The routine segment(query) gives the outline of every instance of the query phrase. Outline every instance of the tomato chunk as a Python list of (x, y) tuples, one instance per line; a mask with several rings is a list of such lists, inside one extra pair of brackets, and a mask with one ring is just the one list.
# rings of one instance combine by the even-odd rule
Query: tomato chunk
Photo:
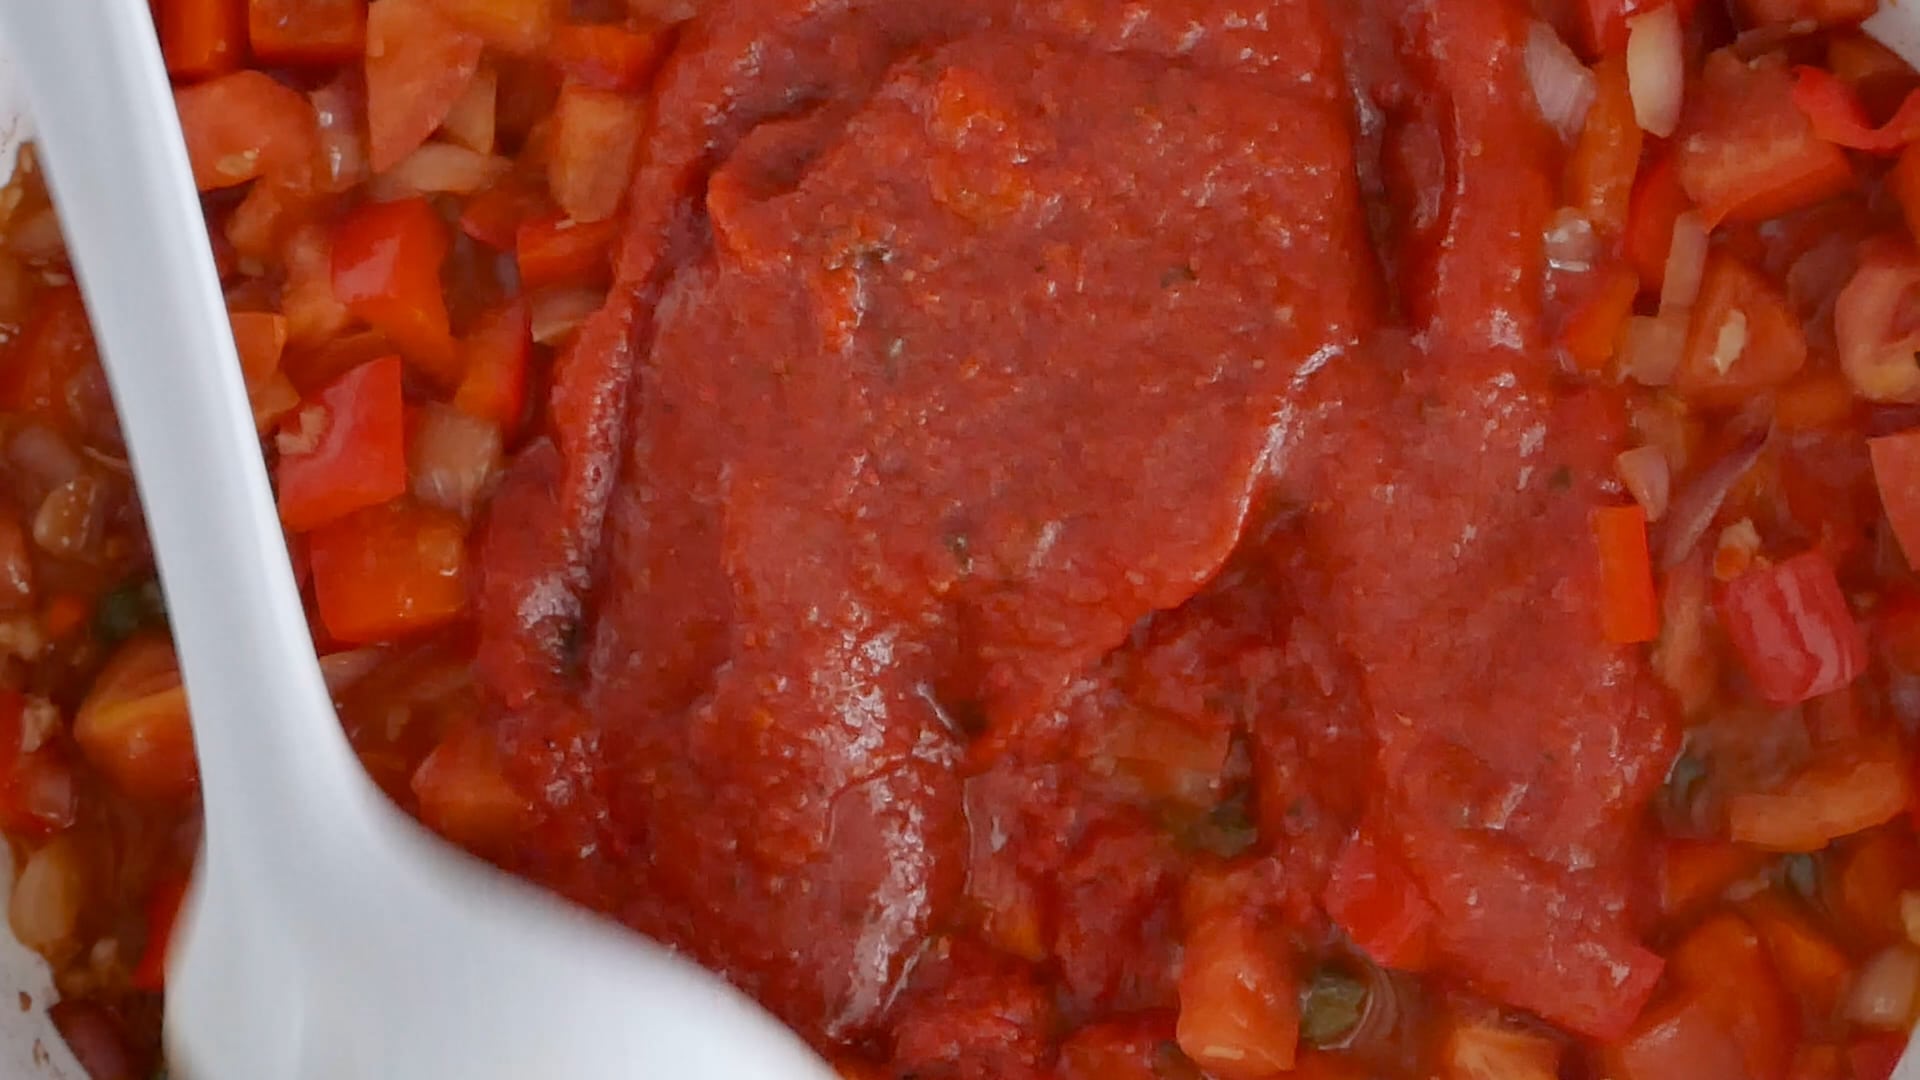
[(608, 24), (565, 25), (555, 31), (548, 54), (555, 66), (568, 77), (584, 85), (606, 90), (633, 91), (644, 89), (665, 56), (671, 38), (665, 28), (636, 29)]
[(373, 171), (384, 172), (419, 148), (450, 114), (478, 70), (483, 46), (482, 37), (459, 28), (445, 18), (429, 0), (382, 0), (372, 6), (368, 21), (365, 65), (368, 101), (369, 151)]
[(1363, 834), (1348, 841), (1334, 866), (1323, 899), (1328, 915), (1352, 938), (1356, 945), (1381, 965), (1416, 971), (1425, 965), (1435, 913), (1404, 867)]
[(334, 297), (352, 313), (385, 334), (408, 360), (444, 384), (454, 380), (454, 345), (439, 271), (450, 247), (449, 229), (426, 200), (416, 198), (387, 203), (366, 204), (352, 212), (335, 227), (331, 250), (331, 280)]
[(1920, 565), (1920, 429), (1869, 439), (1868, 445), (1876, 486), (1888, 521), (1910, 565)]
[(461, 614), (467, 606), (465, 528), (458, 515), (396, 501), (371, 507), (312, 531), (308, 538), (313, 583), (321, 620), (329, 634), (342, 643), (361, 644), (386, 640), (443, 623)]
[(1780, 705), (1792, 704), (1835, 691), (1851, 683), (1867, 665), (1866, 641), (1846, 602), (1831, 564), (1819, 552), (1809, 552), (1773, 566), (1751, 571), (1728, 585), (1717, 600), (1721, 620), (1742, 659), (1756, 690), (1768, 701)]
[(547, 44), (552, 33), (556, 6), (548, 0), (432, 0), (440, 12), (464, 30), (477, 34), (489, 45), (510, 53), (527, 54), (538, 52)]
[(531, 349), (530, 314), (525, 301), (516, 300), (499, 310), (485, 315), (463, 344), (465, 371), (454, 400), (456, 407), (470, 415), (491, 421), (509, 438), (519, 427), (525, 414)]
[(1730, 254), (1717, 251), (1709, 257), (1690, 325), (1682, 363), (1676, 376), (1675, 385), (1688, 399), (1704, 403), (1742, 403), (1758, 389), (1779, 385), (1798, 373), (1807, 360), (1808, 347), (1801, 321), (1777, 286)]
[(554, 114), (554, 144), (547, 174), (555, 201), (566, 215), (579, 222), (597, 222), (611, 217), (619, 207), (631, 178), (633, 163), (647, 115), (645, 102), (634, 96), (571, 83), (563, 89)]
[(256, 58), (272, 64), (338, 64), (356, 59), (365, 49), (368, 14), (368, 0), (248, 0), (248, 35)]
[(246, 25), (245, 0), (166, 0), (156, 7), (157, 26), (168, 73), (176, 78), (202, 79), (234, 70), (246, 57)]
[(1863, 106), (1850, 88), (1830, 71), (1810, 66), (1795, 68), (1794, 102), (1809, 119), (1817, 136), (1842, 147), (1882, 154), (1896, 154), (1920, 135), (1920, 95), (1910, 96), (1895, 115), (1882, 125), (1872, 125)]
[(1712, 225), (1724, 220), (1756, 221), (1815, 204), (1854, 185), (1853, 171), (1842, 149), (1817, 135), (1811, 122), (1794, 102), (1792, 76), (1784, 62), (1774, 57), (1749, 63), (1725, 50), (1708, 57), (1697, 88), (1691, 92), (1681, 128), (1675, 140), (1676, 165), (1683, 188)]
[(277, 471), (280, 513), (286, 528), (297, 532), (314, 529), (360, 509), (396, 498), (407, 489), (401, 366), (399, 358), (391, 357), (356, 367), (318, 393), (313, 402), (296, 413), (290, 422), (298, 429), (287, 442), (308, 444), (282, 452)]
[(242, 70), (176, 91), (175, 100), (197, 187), (203, 191), (235, 186), (262, 177), (286, 188), (298, 191), (311, 190), (318, 165), (319, 141), (314, 107), (306, 96), (257, 71)]

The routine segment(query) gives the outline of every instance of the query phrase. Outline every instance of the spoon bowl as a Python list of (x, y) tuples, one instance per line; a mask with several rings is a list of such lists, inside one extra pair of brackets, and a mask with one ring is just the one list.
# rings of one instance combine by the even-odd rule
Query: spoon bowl
[(389, 804), (362, 771), (334, 716), (293, 581), (167, 79), (144, 0), (0, 0), (0, 38), (12, 50), (40, 136), (38, 147), (92, 318), (146, 513), (193, 715), (205, 816), (205, 848), (171, 948), (166, 1034), (175, 1070), (196, 1080), (523, 1079), (530, 1077), (823, 1078), (832, 1075), (802, 1042), (724, 982), (667, 951), (502, 874), (441, 842)]

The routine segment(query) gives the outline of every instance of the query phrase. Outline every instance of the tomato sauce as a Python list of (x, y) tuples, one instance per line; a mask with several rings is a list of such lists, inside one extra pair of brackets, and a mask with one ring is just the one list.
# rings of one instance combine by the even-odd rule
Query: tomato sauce
[[(1920, 731), (1920, 393), (1912, 312), (1920, 294), (1920, 74), (1863, 34), (1858, 0), (901, 0), (327, 0), (157, 0), (157, 17), (296, 571), (348, 738), (382, 789), (454, 842), (718, 969), (810, 1040), (848, 1080), (1244, 1080), (1435, 1076), (1453, 1080), (1887, 1080), (1920, 1007), (1920, 874), (1913, 742)], [(0, 826), (24, 854), (9, 923), (55, 966), (60, 1026), (97, 1080), (147, 1076), (154, 1060), (168, 935), (198, 836), (188, 718), (110, 409), (45, 194), (29, 167), (1, 212), (0, 380)]]

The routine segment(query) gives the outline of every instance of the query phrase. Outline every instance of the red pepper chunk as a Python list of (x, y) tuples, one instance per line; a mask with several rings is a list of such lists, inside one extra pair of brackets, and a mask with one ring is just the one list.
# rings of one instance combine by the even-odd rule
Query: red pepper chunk
[(519, 426), (525, 411), (531, 347), (529, 309), (524, 300), (515, 300), (500, 310), (484, 314), (464, 343), (465, 372), (453, 402), (462, 412), (492, 422), (510, 437)]
[(1358, 947), (1381, 965), (1415, 972), (1426, 965), (1435, 913), (1408, 873), (1392, 856), (1380, 850), (1372, 839), (1363, 833), (1350, 839), (1335, 862), (1322, 899), (1329, 916), (1347, 933)]
[(1896, 154), (1920, 136), (1920, 94), (1910, 95), (1891, 119), (1876, 128), (1852, 89), (1828, 70), (1801, 65), (1794, 70), (1793, 102), (1809, 119), (1817, 136), (1841, 147), (1879, 154)]
[(334, 295), (351, 313), (385, 334), (409, 361), (445, 385), (457, 378), (454, 345), (440, 275), (441, 266), (450, 248), (449, 229), (426, 200), (414, 198), (387, 203), (371, 203), (358, 208), (340, 222), (333, 234), (331, 276)]
[(462, 613), (467, 606), (465, 526), (456, 514), (400, 501), (368, 508), (316, 530), (309, 535), (309, 550), (316, 600), (323, 626), (336, 641), (349, 645), (379, 642), (444, 623)]
[(1606, 640), (1620, 645), (1652, 641), (1659, 633), (1659, 607), (1652, 574), (1644, 509), (1637, 506), (1596, 508), (1591, 518), (1599, 553), (1602, 598), (1601, 619)]
[(359, 509), (392, 500), (407, 491), (401, 364), (396, 356), (361, 364), (321, 390), (312, 402), (289, 418), (286, 442), (296, 444), (297, 449), (283, 451), (277, 470), (280, 513), (289, 531), (307, 531), (336, 520)]
[(516, 260), (524, 289), (535, 290), (551, 285), (588, 285), (604, 283), (611, 273), (611, 247), (620, 230), (618, 221), (579, 222), (557, 215), (546, 215), (520, 224), (516, 232), (515, 245)]
[(1783, 62), (1765, 58), (1749, 63), (1725, 49), (1708, 57), (1696, 86), (1689, 88), (1687, 110), (1675, 143), (1677, 173), (1684, 189), (1712, 226), (1722, 221), (1758, 221), (1817, 203), (1856, 186), (1853, 171), (1843, 149), (1817, 135), (1812, 123), (1795, 103), (1793, 78)]
[(1723, 624), (1742, 659), (1754, 687), (1765, 700), (1776, 705), (1791, 705), (1834, 691), (1851, 683), (1865, 668), (1868, 658), (1866, 641), (1847, 604), (1831, 564), (1819, 552), (1809, 552), (1778, 564), (1750, 572), (1726, 586), (1716, 604)]
[(204, 79), (233, 70), (244, 61), (246, 49), (246, 20), (243, 0), (164, 0), (156, 7), (156, 21), (168, 74), (181, 79)]

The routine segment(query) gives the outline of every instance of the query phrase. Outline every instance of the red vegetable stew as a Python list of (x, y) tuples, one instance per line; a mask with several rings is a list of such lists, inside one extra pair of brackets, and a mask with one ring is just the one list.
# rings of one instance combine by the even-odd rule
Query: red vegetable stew
[[(893, 1078), (1887, 1080), (1920, 1008), (1920, 575), (1920, 75), (1862, 30), (1873, 0), (873, 0), (157, 0), (155, 12), (292, 558), (346, 732), (375, 780), (455, 843), (724, 971), (858, 1080)], [(57, 971), (56, 1021), (95, 1080), (155, 1076), (167, 937), (198, 839), (189, 719), (110, 399), (31, 154), (0, 205), (0, 821), (20, 856), (9, 922)]]

